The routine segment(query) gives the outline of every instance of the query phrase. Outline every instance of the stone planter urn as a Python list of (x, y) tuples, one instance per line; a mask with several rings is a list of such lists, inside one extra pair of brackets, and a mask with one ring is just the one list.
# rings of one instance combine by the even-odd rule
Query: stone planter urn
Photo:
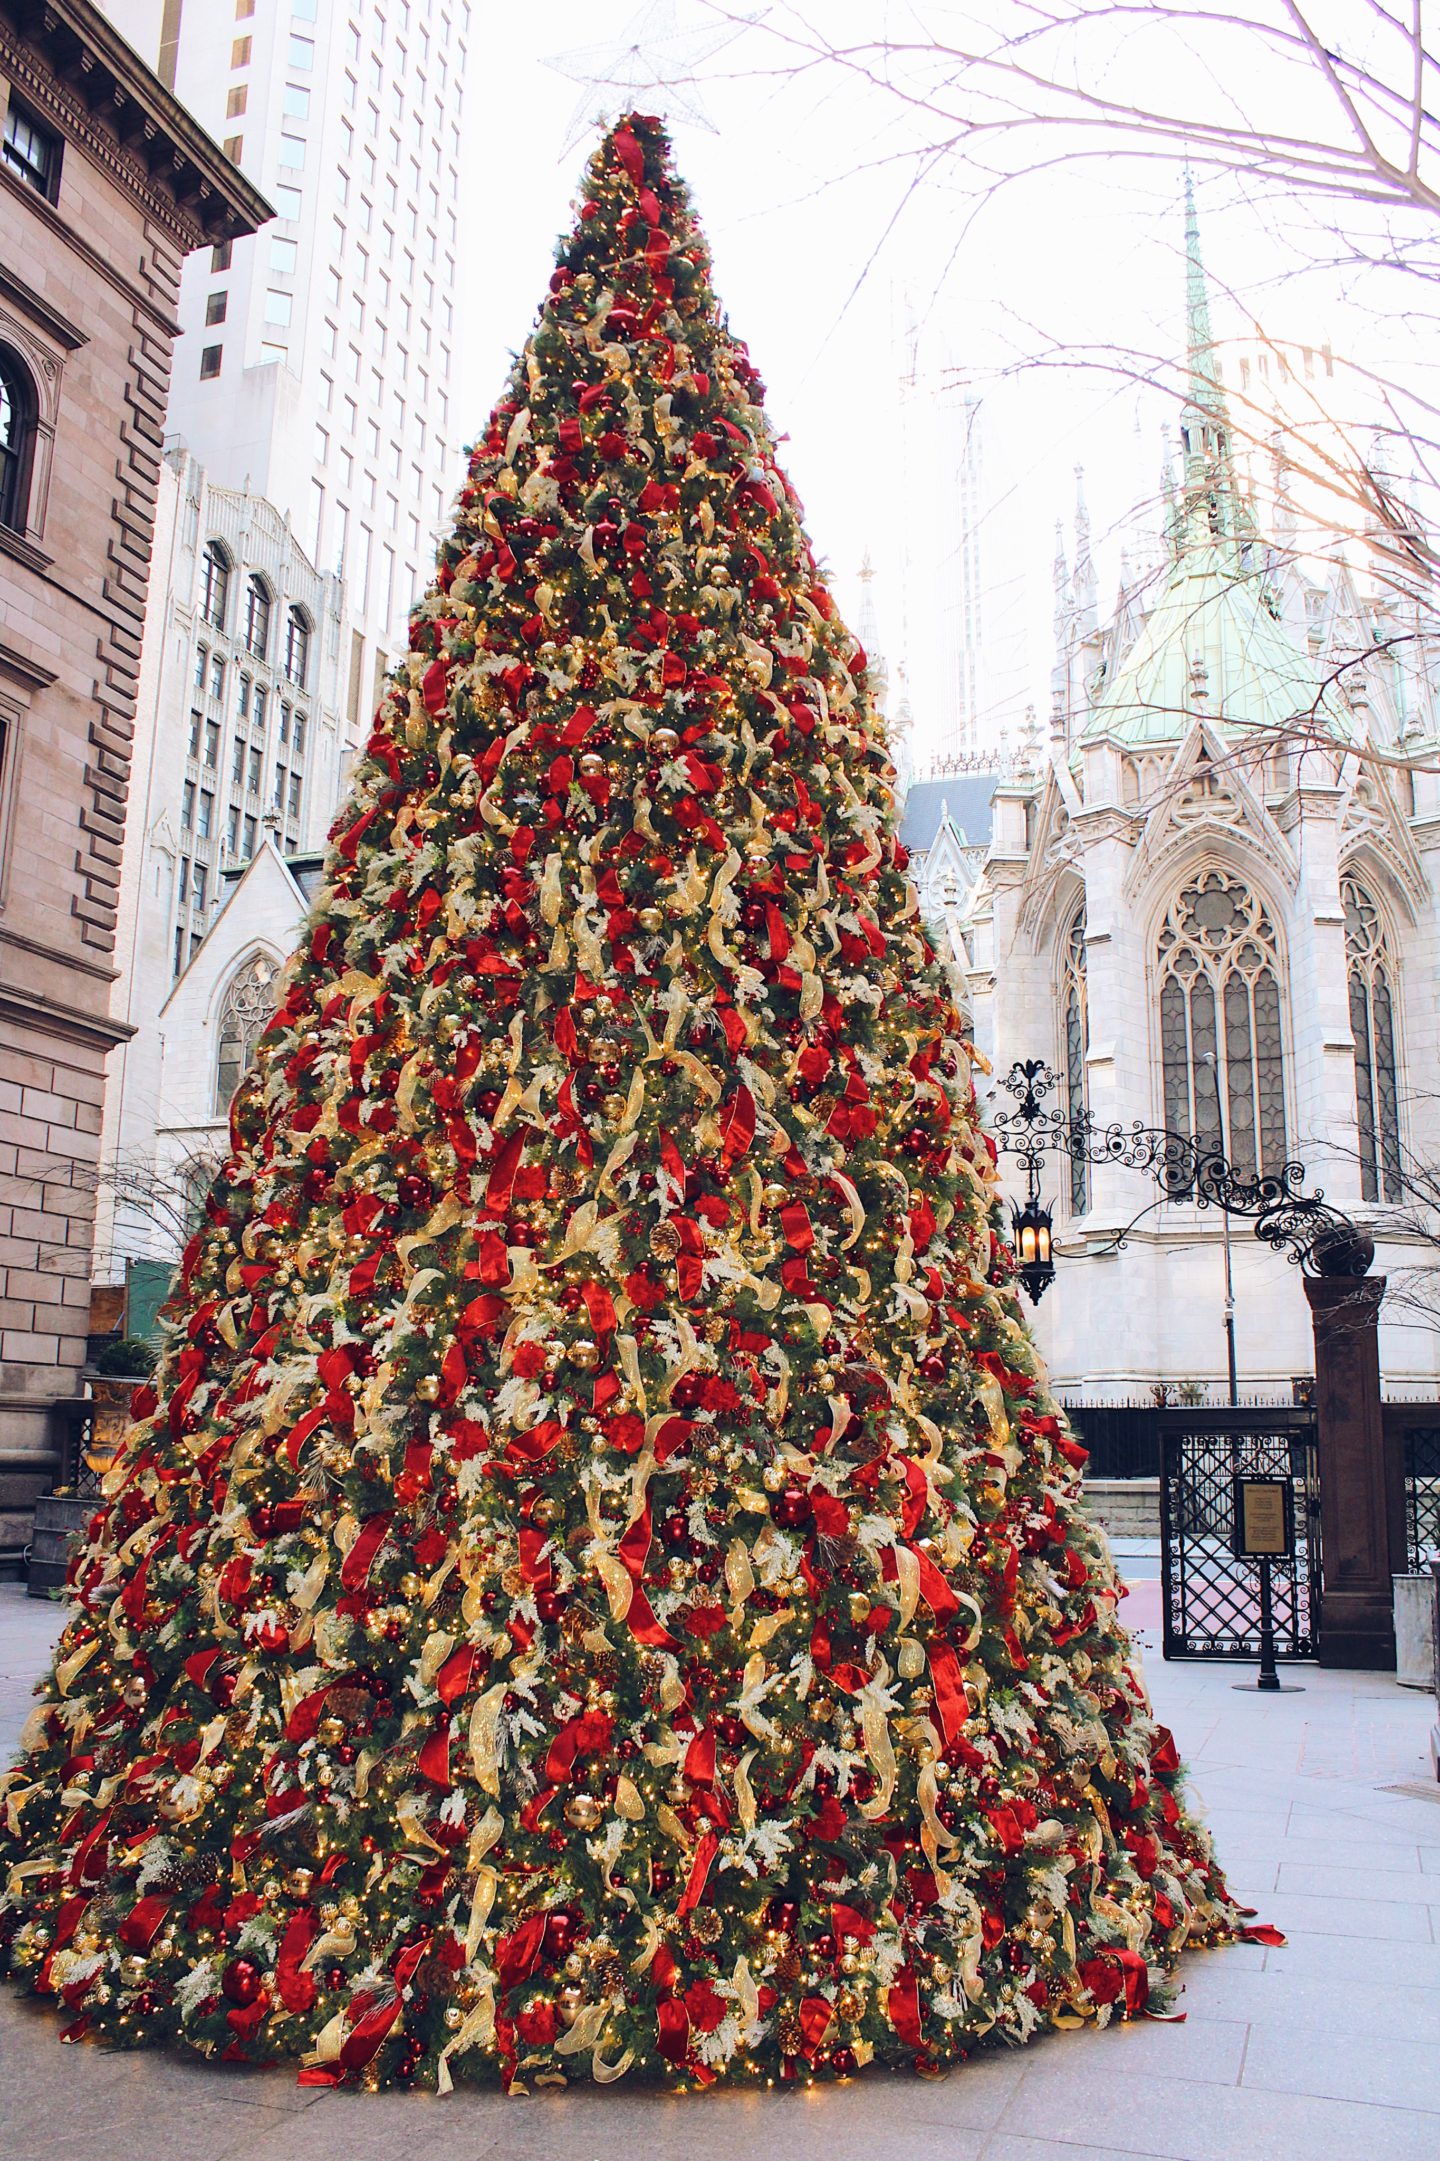
[(86, 1372), (87, 1396), (55, 1408), (67, 1414), (61, 1448), (63, 1469), (54, 1491), (37, 1498), (29, 1554), (26, 1586), (29, 1597), (46, 1597), (63, 1588), (74, 1544), (100, 1502), (100, 1484), (113, 1459), (129, 1422), (131, 1397), (149, 1376), (144, 1372), (108, 1373), (92, 1370)]
[(1393, 1579), (1397, 1662), (1396, 1679), (1400, 1685), (1429, 1691), (1435, 1689), (1437, 1672), (1436, 1619), (1436, 1585), (1434, 1577), (1428, 1573), (1395, 1575)]

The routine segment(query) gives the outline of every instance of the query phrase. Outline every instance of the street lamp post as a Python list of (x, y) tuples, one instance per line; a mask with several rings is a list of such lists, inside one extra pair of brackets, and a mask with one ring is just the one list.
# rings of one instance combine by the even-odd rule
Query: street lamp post
[[(1239, 1400), (1230, 1210), (1222, 1207), (1222, 1226), (1224, 1269), (1224, 1324), (1227, 1346), (1229, 1401), (1232, 1407), (1238, 1406)], [(1201, 1062), (1209, 1066), (1214, 1087), (1218, 1145), (1221, 1159), (1228, 1163), (1224, 1110), (1216, 1052), (1203, 1052)]]

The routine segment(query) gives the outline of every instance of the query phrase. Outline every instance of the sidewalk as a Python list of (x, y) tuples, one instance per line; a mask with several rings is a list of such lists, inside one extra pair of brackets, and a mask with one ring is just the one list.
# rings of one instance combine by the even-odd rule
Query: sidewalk
[[(1423, 2161), (1440, 2151), (1440, 1789), (1429, 1783), (1425, 1747), (1433, 1700), (1379, 1676), (1300, 1670), (1305, 1693), (1270, 1698), (1233, 1691), (1234, 1672), (1218, 1665), (1162, 1665), (1150, 1639), (1158, 1625), (1158, 1585), (1138, 1580), (1125, 1617), (1141, 1638), (1158, 1713), (1180, 1738), (1236, 1890), (1289, 1935), (1286, 1949), (1233, 1946), (1185, 1962), (1184, 2025), (1149, 2023), (1049, 2037), (1022, 2051), (985, 2056), (940, 2084), (888, 2076), (796, 2094), (675, 2099), (585, 2088), (513, 2102), (493, 2094), (351, 2096), (297, 2089), (286, 2073), (238, 2073), (167, 2058), (58, 2048), (55, 2015), (0, 1988), (0, 2150), (7, 2161), (45, 2161), (95, 2150), (116, 2161), (383, 2161), (412, 2150), (432, 2161), (936, 2161), (1114, 2161), (1121, 2156), (1190, 2161)], [(0, 1584), (0, 1746), (7, 1755), (60, 1615)]]

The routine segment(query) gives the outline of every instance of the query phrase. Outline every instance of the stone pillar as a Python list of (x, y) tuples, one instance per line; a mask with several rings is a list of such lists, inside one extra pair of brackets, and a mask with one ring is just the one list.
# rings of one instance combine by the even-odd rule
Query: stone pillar
[(1396, 1665), (1391, 1572), (1404, 1566), (1404, 1490), (1399, 1456), (1386, 1450), (1383, 1430), (1377, 1324), (1385, 1277), (1304, 1278), (1314, 1326), (1322, 1557), (1319, 1663), (1334, 1667), (1393, 1671)]

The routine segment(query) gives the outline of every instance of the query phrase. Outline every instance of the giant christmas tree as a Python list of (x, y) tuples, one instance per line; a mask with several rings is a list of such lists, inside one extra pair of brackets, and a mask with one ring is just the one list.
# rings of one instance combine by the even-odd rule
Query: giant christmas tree
[(602, 143), (535, 329), (473, 458), (457, 521), (331, 841), (325, 885), (232, 1118), (232, 1147), (185, 1259), (173, 1335), (72, 1571), (76, 1608), (5, 1788), (0, 1921), (12, 1973), (68, 2006), (74, 2031), (299, 2064), (311, 2081), (795, 2078), (881, 2060), (950, 2064), (983, 2042), (1138, 2009), (1183, 1947), (1240, 1926), (1135, 1672), (1107, 1550), (1076, 1505), (1079, 1461), (1020, 1324), (963, 1034), (907, 884), (882, 726), (777, 464), (754, 369), (716, 307), (705, 248), (656, 122), (633, 116)]

